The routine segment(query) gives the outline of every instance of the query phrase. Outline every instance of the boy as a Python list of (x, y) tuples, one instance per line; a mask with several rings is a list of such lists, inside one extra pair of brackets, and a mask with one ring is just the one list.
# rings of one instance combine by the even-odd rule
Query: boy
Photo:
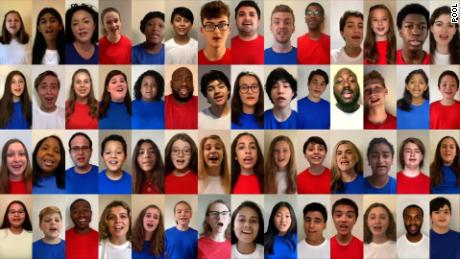
[(308, 77), (308, 95), (297, 102), (300, 122), (300, 128), (305, 129), (330, 129), (330, 103), (322, 98), (321, 97), (325, 90), (329, 82), (328, 76), (326, 72), (320, 69), (318, 69), (311, 72)]
[(171, 17), (171, 24), (174, 31), (174, 37), (170, 39), (165, 42), (166, 60), (166, 64), (197, 64), (197, 59), (198, 41), (195, 39), (190, 37), (189, 33), (193, 26), (194, 18), (193, 14), (188, 8), (184, 7), (178, 7), (173, 10)]
[(363, 38), (363, 14), (358, 11), (346, 11), (340, 19), (340, 33), (345, 42), (345, 46), (341, 48), (337, 49), (331, 50), (331, 64), (363, 64), (363, 53), (361, 45)]
[(380, 73), (374, 70), (365, 75), (364, 80), (364, 104), (367, 112), (364, 116), (364, 129), (396, 129), (396, 117), (386, 111), (385, 106), (385, 100), (388, 93), (388, 89), (386, 88), (384, 79)]
[(201, 85), (200, 89), (202, 94), (206, 97), (210, 107), (206, 108), (199, 112), (198, 116), (200, 129), (230, 129), (230, 108), (228, 104), (228, 100), (230, 97), (230, 82), (227, 76), (223, 72), (216, 70), (211, 70), (203, 75), (201, 79)]
[(330, 245), (329, 240), (324, 237), (324, 232), (326, 228), (327, 218), (327, 210), (323, 205), (319, 203), (314, 202), (305, 206), (303, 210), (303, 214), (304, 222), (303, 226), (306, 238), (298, 243), (298, 255), (299, 259), (321, 259), (330, 257)]
[(65, 110), (61, 107), (57, 106), (56, 103), (58, 98), (60, 87), (60, 82), (56, 73), (52, 71), (48, 70), (38, 75), (34, 82), (34, 86), (38, 96), (40, 103), (33, 107), (32, 122), (33, 129), (65, 129)]
[(65, 258), (65, 241), (60, 238), (60, 234), (62, 227), (62, 216), (60, 211), (58, 207), (53, 206), (49, 206), (42, 209), (39, 214), (39, 226), (45, 237), (33, 243), (33, 258), (36, 259), (61, 258)]
[(297, 49), (291, 43), (291, 37), (295, 30), (295, 19), (293, 11), (289, 6), (285, 5), (277, 5), (273, 10), (271, 16), (271, 22), (270, 29), (273, 35), (273, 45), (271, 48), (267, 48), (264, 52), (265, 58), (265, 64), (297, 64)]
[(165, 246), (166, 258), (171, 259), (178, 259), (195, 258), (197, 257), (198, 241), (198, 231), (190, 227), (189, 226), (192, 215), (192, 208), (188, 202), (184, 201), (180, 201), (175, 204), (174, 209), (174, 215), (176, 223), (176, 226), (170, 228), (165, 231)]
[(458, 258), (460, 254), (460, 233), (456, 231), (450, 229), (449, 226), (452, 216), (452, 209), (451, 204), (449, 200), (443, 197), (438, 197), (430, 200), (430, 215), (432, 224), (432, 228), (430, 231), (430, 259)]

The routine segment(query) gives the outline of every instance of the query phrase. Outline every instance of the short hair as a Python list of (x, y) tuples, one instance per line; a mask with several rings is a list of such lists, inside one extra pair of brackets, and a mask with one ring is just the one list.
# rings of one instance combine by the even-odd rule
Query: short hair
[(438, 88), (440, 88), (441, 81), (444, 76), (450, 76), (454, 78), (456, 82), (456, 87), (458, 90), (459, 86), (459, 78), (455, 72), (451, 70), (446, 70), (444, 71), (440, 74), (440, 75), (438, 79)]
[(364, 80), (364, 86), (371, 83), (379, 83), (384, 87), (386, 88), (385, 81), (383, 77), (378, 71), (374, 70), (372, 70), (372, 71), (366, 74), (365, 73)]
[(203, 96), (207, 97), (207, 88), (209, 84), (211, 82), (216, 80), (222, 82), (228, 90), (229, 94), (228, 99), (230, 98), (230, 93), (231, 89), (230, 82), (227, 76), (222, 71), (216, 70), (210, 70), (210, 71), (204, 74), (201, 78), (200, 86), (200, 90), (203, 95)]
[(404, 168), (405, 164), (404, 159), (404, 148), (407, 144), (411, 143), (415, 144), (419, 148), (421, 153), (422, 153), (423, 157), (420, 163), (420, 167), (423, 167), (425, 156), (425, 147), (423, 143), (420, 139), (412, 137), (409, 137), (402, 142), (399, 152), (399, 161), (402, 168)]
[(136, 81), (134, 87), (134, 91), (135, 99), (138, 100), (142, 99), (141, 88), (143, 79), (148, 76), (149, 76), (153, 77), (156, 82), (157, 86), (157, 93), (155, 97), (154, 96), (154, 100), (158, 100), (158, 101), (162, 99), (164, 92), (164, 87), (165, 83), (163, 78), (161, 74), (156, 71), (152, 70), (147, 70), (139, 76), (139, 77)]
[(373, 138), (369, 143), (367, 151), (367, 157), (369, 158), (371, 152), (374, 146), (378, 144), (383, 144), (387, 145), (390, 149), (390, 151), (393, 158), (394, 154), (394, 148), (392, 144), (385, 138), (381, 137), (377, 137), (379, 138)]
[(192, 212), (192, 208), (191, 206), (187, 201), (183, 200), (180, 200), (182, 201), (178, 201), (174, 206), (173, 211), (175, 214), (176, 207), (180, 204), (184, 204), (189, 207), (189, 208)]
[(321, 213), (323, 217), (324, 222), (326, 223), (327, 221), (327, 211), (324, 205), (321, 204), (316, 202), (313, 202), (306, 205), (303, 210), (304, 219), (305, 221), (305, 217), (308, 212), (312, 212), (316, 211)]
[(104, 139), (101, 144), (101, 156), (103, 156), (105, 147), (108, 142), (111, 141), (116, 141), (121, 143), (125, 156), (127, 156), (127, 144), (125, 140), (122, 136), (115, 134), (111, 134), (113, 135), (110, 135), (105, 138)]
[(339, 24), (340, 28), (340, 32), (343, 32), (345, 25), (347, 21), (350, 17), (357, 17), (362, 19), (363, 21), (364, 19), (364, 17), (362, 13), (358, 11), (346, 11), (342, 16), (340, 19)]
[(230, 21), (230, 11), (228, 6), (223, 2), (219, 0), (215, 1), (212, 1), (207, 3), (203, 5), (200, 12), (201, 22), (202, 24), (204, 21), (204, 19), (213, 19), (218, 18), (222, 16), (226, 16)]
[(435, 211), (437, 211), (446, 205), (448, 206), (449, 210), (452, 210), (450, 201), (447, 199), (443, 197), (436, 197), (430, 201), (430, 215)]
[(324, 16), (324, 12), (325, 14), (323, 6), (319, 3), (317, 2), (313, 2), (309, 4), (308, 4), (305, 9), (305, 16), (307, 13), (307, 9), (312, 6), (315, 6), (319, 8), (322, 16)]
[(89, 13), (93, 20), (95, 27), (93, 34), (91, 37), (91, 42), (95, 45), (98, 41), (98, 34), (99, 30), (98, 19), (98, 12), (94, 10), (92, 5), (87, 4), (83, 3), (81, 4), (73, 3), (75, 4), (71, 4), (70, 8), (66, 11), (65, 16), (65, 30), (66, 42), (71, 43), (75, 42), (75, 37), (73, 34), (71, 25), (73, 15), (78, 11), (82, 10), (87, 12), (88, 13)]
[(237, 17), (239, 9), (243, 7), (252, 7), (256, 10), (258, 18), (260, 21), (260, 16), (261, 14), (260, 9), (255, 1), (251, 0), (243, 0), (242, 2), (241, 0), (235, 8), (235, 18)]
[(316, 70), (311, 71), (308, 77), (308, 83), (309, 85), (311, 81), (315, 75), (318, 75), (322, 77), (325, 81), (326, 85), (329, 84), (329, 78), (328, 74), (324, 71), (320, 69), (316, 69)]
[(324, 146), (326, 153), (327, 151), (327, 145), (326, 143), (321, 137), (317, 136), (312, 136), (311, 138), (310, 136), (304, 144), (303, 147), (303, 153), (305, 153), (309, 144), (318, 144)]
[(144, 35), (145, 28), (150, 19), (159, 18), (164, 22), (165, 21), (165, 17), (164, 13), (157, 11), (151, 11), (146, 14), (140, 22), (140, 30)]
[(279, 12), (284, 13), (290, 13), (293, 19), (293, 24), (295, 24), (295, 16), (293, 11), (292, 8), (286, 5), (282, 4), (275, 6), (271, 14), (271, 19), (274, 14)]
[(402, 23), (406, 16), (410, 14), (416, 14), (421, 15), (425, 18), (428, 28), (429, 26), (429, 11), (422, 5), (416, 3), (413, 3), (406, 5), (398, 12), (397, 17), (397, 26), (399, 31), (402, 27)]
[(352, 207), (355, 213), (357, 219), (358, 217), (358, 207), (356, 203), (352, 200), (347, 198), (342, 198), (336, 201), (335, 201), (332, 207), (332, 213), (334, 213), (336, 209), (337, 206), (343, 205)]
[(90, 149), (92, 149), (92, 141), (89, 136), (85, 133), (81, 132), (78, 132), (74, 133), (71, 137), (68, 142), (69, 149), (71, 149), (71, 143), (74, 138), (78, 136), (80, 136), (84, 137), (88, 140)]
[(72, 210), (76, 203), (79, 202), (84, 202), (88, 204), (91, 210), (91, 206), (90, 202), (82, 198), (77, 198), (79, 199), (74, 200), (71, 204), (69, 208), (71, 210)]
[(190, 9), (189, 9), (185, 7), (176, 7), (173, 11), (171, 15), (171, 17), (170, 22), (172, 23), (173, 22), (176, 15), (182, 16), (183, 17), (189, 20), (193, 25), (194, 19), (194, 18), (193, 14)]
[(58, 87), (59, 89), (60, 87), (60, 82), (58, 76), (55, 72), (50, 70), (46, 70), (38, 75), (34, 82), (34, 86), (36, 90), (37, 89), (41, 82), (48, 76), (52, 76), (56, 78), (57, 79)]
[(424, 213), (423, 209), (419, 206), (415, 204), (410, 204), (412, 205), (409, 205), (403, 209), (403, 214), (402, 212), (403, 218), (406, 213), (408, 209), (413, 208), (419, 209), (421, 211), (422, 217), (423, 219)]
[(58, 207), (54, 206), (50, 206), (43, 208), (39, 213), (39, 223), (41, 223), (43, 219), (46, 215), (54, 214), (57, 213), (62, 220), (62, 215), (60, 209)]
[(297, 82), (296, 80), (288, 71), (281, 67), (279, 67), (270, 72), (270, 73), (267, 78), (265, 89), (268, 96), (272, 102), (273, 104), (273, 100), (271, 98), (271, 92), (273, 87), (278, 81), (283, 80), (287, 81), (289, 83), (290, 87), (292, 90), (294, 95), (293, 95), (292, 99), (296, 98), (297, 94)]

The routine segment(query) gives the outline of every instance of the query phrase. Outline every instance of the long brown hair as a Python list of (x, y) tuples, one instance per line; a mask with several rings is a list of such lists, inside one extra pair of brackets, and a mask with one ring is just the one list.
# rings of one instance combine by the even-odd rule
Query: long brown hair
[(184, 133), (180, 133), (175, 135), (169, 140), (169, 141), (165, 149), (165, 174), (167, 175), (172, 173), (175, 168), (171, 158), (173, 144), (178, 140), (181, 140), (186, 142), (190, 145), (191, 151), (191, 158), (188, 167), (195, 175), (197, 172), (197, 157), (198, 151), (194, 141), (193, 140), (190, 136)]
[(98, 102), (95, 97), (93, 87), (93, 82), (90, 74), (88, 70), (84, 68), (83, 68), (76, 70), (72, 76), (71, 90), (70, 90), (69, 94), (69, 98), (66, 104), (66, 121), (68, 121), (71, 115), (74, 113), (76, 100), (77, 99), (74, 88), (75, 78), (78, 73), (85, 73), (88, 75), (90, 82), (90, 91), (87, 97), (87, 104), (86, 104), (89, 108), (89, 113), (90, 117), (95, 118), (99, 117), (98, 116)]
[(9, 178), (9, 173), (6, 162), (7, 156), (7, 152), (10, 145), (14, 143), (20, 143), (24, 150), (27, 162), (26, 167), (23, 173), (24, 180), (26, 184), (27, 193), (31, 193), (32, 189), (32, 169), (27, 149), (23, 142), (17, 139), (9, 139), (4, 145), (2, 151), (1, 157), (0, 176), (0, 193), (4, 193), (6, 194), (10, 193), (9, 184), (8, 182)]
[(374, 10), (381, 9), (385, 10), (388, 15), (389, 21), (389, 30), (387, 34), (388, 47), (387, 48), (386, 58), (387, 64), (395, 64), (396, 52), (396, 36), (394, 26), (394, 21), (390, 11), (384, 4), (378, 4), (371, 7), (369, 11), (369, 14), (367, 22), (366, 37), (364, 41), (364, 55), (365, 59), (369, 64), (373, 64), (377, 63), (380, 57), (377, 51), (375, 36), (376, 36), (372, 29), (372, 13)]
[(297, 172), (295, 158), (294, 147), (292, 141), (286, 136), (277, 136), (270, 144), (268, 152), (265, 157), (266, 157), (265, 164), (265, 194), (276, 194), (277, 192), (276, 173), (279, 170), (273, 157), (276, 144), (283, 141), (287, 143), (289, 147), (291, 154), (287, 166), (288, 170), (287, 175), (287, 187), (286, 194), (294, 194), (297, 190), (297, 182), (296, 184)]
[(8, 31), (6, 28), (7, 17), (8, 15), (13, 13), (17, 15), (19, 19), (20, 23), (20, 28), (16, 35), (17, 41), (22, 44), (25, 44), (29, 42), (29, 34), (25, 31), (25, 27), (21, 16), (19, 12), (15, 10), (9, 10), (4, 16), (3, 22), (1, 30), (0, 43), (5, 44), (10, 44), (11, 40), (12, 40), (12, 36)]
[[(448, 47), (450, 56), (450, 61), (449, 59), (450, 64), (460, 64), (460, 35), (458, 22), (454, 24), (456, 29), (455, 33), (452, 39), (449, 43)], [(441, 6), (433, 11), (429, 21), (431, 27), (433, 27), (435, 22), (438, 17), (444, 14), (447, 15), (451, 15), (451, 8), (447, 6)], [(430, 29), (430, 54), (431, 52), (430, 58), (431, 64), (434, 64), (435, 55), (436, 51), (436, 46), (437, 44), (434, 38), (433, 34)]]
[(389, 222), (388, 227), (385, 233), (387, 238), (393, 241), (396, 241), (396, 223), (393, 215), (389, 209), (385, 204), (381, 203), (374, 203), (369, 206), (365, 212), (364, 217), (364, 241), (367, 245), (373, 241), (373, 236), (367, 223), (367, 222), (370, 212), (372, 209), (380, 207), (384, 209), (388, 215)]
[(340, 140), (336, 145), (334, 149), (334, 155), (332, 163), (332, 167), (331, 172), (332, 170), (331, 185), (331, 191), (334, 192), (343, 192), (344, 190), (344, 183), (341, 178), (341, 173), (339, 168), (338, 167), (336, 156), (337, 156), (337, 150), (340, 145), (344, 145), (345, 144), (350, 146), (354, 157), (356, 161), (356, 163), (354, 167), (355, 170), (358, 175), (363, 173), (363, 159), (361, 154), (358, 149), (354, 143), (348, 140)]
[(108, 217), (112, 208), (116, 207), (120, 207), (124, 208), (127, 212), (129, 220), (129, 229), (127, 233), (127, 240), (130, 240), (132, 232), (131, 225), (131, 210), (127, 203), (124, 202), (124, 201), (117, 200), (113, 201), (105, 207), (99, 221), (99, 240), (109, 239), (111, 235), (109, 231), (108, 227), (106, 223), (106, 220), (108, 220)]
[(259, 92), (258, 101), (255, 107), (255, 113), (256, 121), (262, 129), (264, 125), (264, 105), (263, 86), (259, 78), (256, 73), (250, 72), (241, 72), (237, 77), (234, 83), (234, 92), (233, 96), (231, 100), (231, 110), (232, 108), (231, 117), (231, 122), (236, 124), (240, 124), (240, 117), (243, 112), (243, 104), (240, 95), (240, 87), (239, 80), (244, 76), (251, 76), (255, 78), (259, 86)]
[[(214, 201), (208, 205), (206, 210), (203, 224), (203, 232), (199, 235), (203, 237), (208, 236), (212, 233), (212, 229), (210, 225), (207, 222), (207, 218), (212, 206), (216, 204), (222, 204), (226, 206), (229, 211), (230, 211), (230, 208), (228, 204), (224, 201), (220, 199)], [(230, 224), (227, 227), (226, 231), (225, 229), (225, 237), (227, 240), (231, 240), (231, 230), (232, 228)]]
[(456, 154), (453, 162), (451, 166), (450, 166), (454, 172), (456, 176), (457, 180), (457, 187), (460, 187), (460, 157), (459, 153), (460, 151), (459, 146), (457, 142), (454, 137), (450, 136), (444, 136), (438, 143), (436, 148), (435, 155), (434, 159), (430, 166), (430, 183), (431, 187), (435, 187), (440, 185), (443, 181), (443, 175), (442, 171), (443, 161), (440, 152), (441, 147), (443, 140), (450, 139), (454, 141), (456, 148)]
[(127, 91), (123, 101), (126, 107), (126, 109), (129, 115), (131, 115), (131, 101), (128, 84), (127, 77), (122, 71), (118, 70), (111, 70), (107, 75), (105, 79), (104, 85), (104, 89), (101, 102), (99, 109), (99, 118), (101, 118), (105, 117), (108, 111), (110, 105), (111, 99), (110, 93), (107, 90), (108, 85), (112, 77), (119, 75), (122, 75), (127, 85)]
[(153, 182), (159, 193), (164, 193), (164, 165), (159, 148), (152, 140), (148, 139), (140, 139), (135, 146), (132, 158), (133, 172), (134, 176), (133, 183), (133, 187), (134, 193), (141, 193), (142, 189), (142, 185), (146, 182), (146, 171), (142, 170), (137, 161), (137, 158), (139, 154), (141, 145), (145, 143), (151, 144), (154, 150), (155, 162), (152, 174)]
[[(162, 213), (159, 207), (153, 204), (151, 204), (144, 208), (139, 214), (134, 223), (133, 230), (132, 239), (131, 239), (134, 252), (135, 251), (140, 252), (143, 250), (144, 242), (150, 241), (151, 243), (150, 251), (149, 252), (155, 256), (159, 256), (163, 254), (164, 248), (164, 218)], [(159, 211), (160, 215), (159, 223), (156, 229), (155, 229), (151, 240), (145, 240), (145, 230), (143, 226), (143, 219), (148, 209), (152, 209), (151, 208), (155, 209)]]
[(212, 139), (218, 141), (222, 147), (223, 151), (223, 158), (222, 163), (220, 167), (220, 175), (222, 184), (226, 193), (230, 193), (231, 185), (231, 179), (229, 166), (228, 161), (228, 157), (225, 145), (222, 140), (218, 135), (211, 135), (203, 138), (200, 143), (199, 153), (198, 166), (199, 170), (198, 175), (199, 179), (203, 181), (204, 186), (206, 187), (208, 183), (208, 173), (207, 166), (205, 162), (204, 153), (204, 146), (207, 140)]
[(15, 75), (19, 75), (24, 81), (24, 89), (22, 94), (20, 98), (22, 103), (22, 114), (25, 118), (28, 124), (29, 129), (32, 123), (32, 103), (28, 91), (27, 86), (26, 79), (23, 73), (17, 70), (14, 70), (9, 73), (6, 78), (4, 92), (2, 97), (0, 100), (0, 128), (5, 128), (13, 115), (13, 95), (11, 89), (12, 80)]

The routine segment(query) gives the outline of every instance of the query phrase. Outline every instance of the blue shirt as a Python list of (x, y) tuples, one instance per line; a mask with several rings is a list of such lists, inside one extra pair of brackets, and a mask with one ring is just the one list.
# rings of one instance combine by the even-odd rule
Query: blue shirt
[(132, 64), (164, 64), (165, 56), (165, 51), (164, 44), (162, 44), (161, 49), (158, 53), (152, 54), (148, 52), (144, 46), (144, 42), (132, 47)]
[(376, 188), (369, 183), (369, 177), (366, 177), (365, 181), (364, 182), (364, 193), (369, 194), (395, 194), (396, 192), (396, 179), (390, 176), (388, 181), (386, 185), (384, 187), (380, 188)]
[(297, 102), (298, 107), (299, 125), (300, 129), (330, 129), (330, 103), (322, 98), (318, 103), (316, 103), (307, 98), (309, 97), (304, 97)]
[(172, 227), (165, 231), (165, 250), (166, 252), (165, 257), (169, 259), (197, 259), (198, 241), (198, 231), (192, 228), (190, 228), (185, 231), (179, 231), (176, 227)]
[(63, 189), (57, 187), (56, 177), (55, 175), (51, 175), (51, 176), (44, 177), (40, 177), (37, 183), (38, 184), (33, 186), (32, 191), (33, 194), (65, 194), (65, 188), (61, 188)]
[(257, 122), (256, 117), (254, 114), (249, 114), (241, 113), (241, 114), (239, 117), (239, 124), (237, 123), (233, 123), (232, 121), (231, 128), (234, 129), (263, 129), (262, 125), (261, 125)]
[[(288, 238), (288, 235), (283, 236), (277, 235), (274, 240), (273, 247), (273, 254), (271, 254), (265, 253), (265, 259), (277, 259), (275, 258), (284, 259), (296, 259), (297, 257), (297, 234), (293, 234), (291, 239)], [(265, 252), (267, 252), (267, 249), (265, 249)]]
[(75, 167), (69, 168), (71, 169), (66, 170), (66, 193), (71, 194), (98, 194), (98, 167), (92, 164), (90, 171), (84, 174), (80, 174), (75, 171)]
[(45, 243), (42, 239), (39, 240), (34, 242), (33, 245), (33, 259), (65, 259), (65, 241), (61, 239), (61, 242), (57, 244), (49, 244)]
[(363, 175), (362, 173), (358, 173), (356, 178), (353, 181), (349, 182), (344, 182), (344, 192), (338, 191), (335, 193), (344, 194), (363, 194), (364, 190), (364, 180)]
[(296, 47), (292, 47), (291, 51), (286, 53), (280, 53), (274, 52), (272, 48), (265, 49), (264, 54), (265, 65), (266, 64), (297, 64), (297, 49)]
[(271, 109), (264, 112), (264, 128), (267, 129), (298, 129), (299, 121), (298, 115), (296, 111), (292, 110), (292, 112), (288, 119), (282, 122), (277, 121), (273, 113), (273, 109)]
[(131, 123), (132, 129), (164, 129), (164, 101), (158, 101), (146, 102), (142, 100), (134, 100), (132, 103), (132, 119)]
[(429, 129), (430, 112), (429, 111), (429, 100), (425, 100), (423, 104), (415, 106), (415, 105), (410, 104), (411, 110), (409, 111), (405, 111), (399, 108), (397, 110), (397, 129)]
[(165, 257), (162, 255), (158, 256), (154, 256), (151, 252), (151, 241), (144, 241), (143, 248), (144, 249), (140, 252), (134, 251), (136, 250), (132, 249), (132, 259), (162, 259)]
[(122, 177), (118, 180), (112, 180), (108, 178), (106, 174), (106, 170), (103, 170), (99, 175), (99, 193), (102, 194), (131, 194), (131, 175), (124, 171), (122, 173)]
[(99, 129), (131, 129), (131, 115), (129, 114), (125, 103), (119, 103), (110, 101), (110, 103), (107, 112), (103, 118), (99, 118)]
[(443, 194), (441, 193), (450, 194), (460, 194), (460, 188), (457, 184), (457, 177), (452, 167), (443, 165), (441, 168), (442, 177), (442, 181), (440, 185), (439, 186), (431, 187), (431, 193), (436, 194)]
[(451, 230), (444, 234), (439, 234), (430, 229), (430, 259), (444, 259), (449, 258), (456, 259), (460, 258), (460, 233), (455, 231)]
[(94, 43), (95, 49), (95, 50), (92, 56), (88, 60), (81, 57), (74, 47), (73, 43), (66, 43), (65, 46), (65, 63), (68, 64), (98, 64), (98, 52), (99, 54), (98, 45)]
[(20, 102), (13, 103), (13, 108), (12, 113), (10, 119), (7, 123), (4, 128), (7, 129), (30, 129), (30, 126), (23, 112), (23, 105), (22, 101), (18, 101)]

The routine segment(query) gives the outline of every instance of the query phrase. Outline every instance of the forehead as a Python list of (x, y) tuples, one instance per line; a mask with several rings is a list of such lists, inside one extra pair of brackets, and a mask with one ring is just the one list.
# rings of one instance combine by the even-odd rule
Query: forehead
[(255, 142), (253, 137), (249, 135), (244, 135), (239, 138), (237, 143), (244, 143), (251, 142)]
[(378, 81), (374, 79), (375, 80), (371, 80), (367, 82), (364, 86), (365, 90), (367, 88), (384, 87), (383, 83), (379, 80)]
[(185, 203), (182, 202), (180, 203), (175, 206), (175, 210), (191, 210), (191, 207)]
[(345, 20), (345, 24), (350, 23), (363, 23), (363, 18), (353, 15), (350, 16), (346, 18), (348, 19)]
[(89, 203), (90, 202), (84, 201), (80, 200), (82, 201), (78, 201), (73, 204), (70, 209), (73, 210), (74, 210), (78, 208), (87, 208), (91, 209), (91, 207)]
[(319, 218), (324, 221), (324, 218), (322, 213), (318, 211), (309, 211), (305, 214), (305, 218)]
[(387, 214), (387, 212), (383, 207), (379, 206), (377, 207), (372, 208), (369, 212), (369, 214)]
[(109, 214), (118, 214), (127, 213), (127, 209), (123, 208), (125, 207), (119, 206), (114, 206), (116, 207), (112, 207), (109, 212)]
[(24, 146), (19, 142), (14, 142), (10, 143), (7, 150), (14, 149), (14, 150), (21, 149), (19, 150), (24, 150)]
[(347, 143), (342, 143), (344, 144), (340, 144), (337, 148), (337, 152), (339, 150), (353, 150), (353, 148), (351, 144)]
[(148, 213), (153, 214), (160, 214), (159, 210), (156, 208), (148, 208), (145, 213), (146, 214), (150, 214)]
[(119, 19), (119, 14), (117, 12), (113, 11), (111, 11), (107, 12), (104, 16), (103, 19), (107, 21), (107, 20), (118, 19)]
[(149, 18), (148, 23), (164, 23), (164, 20), (159, 17), (154, 17), (150, 19)]
[(7, 16), (7, 20), (8, 19), (16, 18), (19, 19), (19, 15), (18, 17), (17, 13), (13, 12), (9, 12), (11, 13), (7, 14), (6, 18)]
[(190, 147), (190, 143), (189, 143), (186, 141), (181, 139), (177, 139), (175, 142), (174, 140), (173, 147)]
[(311, 80), (314, 81), (312, 80), (319, 81), (325, 81), (325, 79), (322, 75), (318, 74), (315, 74), (313, 75)]
[(456, 142), (451, 138), (446, 138), (440, 143), (443, 144), (447, 144), (452, 145), (450, 144), (455, 145)]
[(192, 72), (187, 68), (184, 67), (180, 68), (179, 68), (173, 72), (172, 76), (173, 78), (176, 77), (184, 77), (188, 76), (190, 77), (192, 76)]
[(89, 144), (89, 140), (85, 137), (81, 135), (77, 135), (79, 136), (75, 136), (72, 140), (70, 144), (73, 145), (78, 143), (79, 144), (83, 143), (85, 144)]
[(422, 213), (421, 209), (415, 207), (411, 207), (407, 209), (406, 208), (405, 215), (407, 215), (412, 214), (421, 215)]
[(221, 16), (214, 18), (203, 18), (203, 24), (210, 23), (219, 24), (217, 23), (228, 22), (230, 18), (225, 15), (221, 15)]
[(44, 77), (40, 83), (41, 84), (57, 84), (58, 82), (58, 78), (56, 76), (52, 75), (48, 75)]
[(220, 203), (214, 203), (210, 208), (211, 211), (220, 211), (229, 210), (229, 209), (225, 204), (218, 202)]
[(58, 140), (52, 137), (48, 137), (47, 139), (42, 142), (42, 145), (46, 144), (49, 145), (59, 146), (59, 144)]
[(284, 140), (279, 140), (281, 141), (277, 141), (275, 144), (275, 148), (285, 148), (287, 147), (288, 149), (289, 145), (288, 142)]
[(116, 140), (109, 140), (106, 144), (104, 149), (109, 148), (122, 148), (123, 146), (123, 145), (120, 141)]
[(83, 9), (78, 9), (80, 10), (75, 11), (73, 15), (72, 14), (72, 19), (75, 19), (77, 15), (78, 18), (83, 18), (90, 17), (92, 18), (91, 14), (87, 11)]
[(374, 145), (373, 144), (371, 151), (372, 152), (389, 152), (391, 151), (389, 146), (387, 144), (383, 143), (379, 143)]
[(352, 77), (356, 78), (356, 76), (353, 71), (349, 70), (351, 69), (344, 68), (344, 69), (339, 70), (336, 75), (335, 78), (342, 77)]
[(290, 214), (290, 212), (289, 208), (288, 208), (284, 206), (280, 207), (277, 211), (277, 213), (286, 213)]
[(117, 80), (124, 80), (124, 76), (121, 74), (115, 74), (117, 75), (113, 75), (110, 79), (110, 81)]
[(256, 210), (252, 209), (254, 208), (248, 207), (242, 207), (239, 211), (237, 215), (238, 216), (254, 217), (258, 217)]
[(405, 16), (402, 22), (405, 23), (424, 23), (426, 24), (427, 22), (424, 16), (420, 14), (412, 13)]
[(293, 18), (294, 18), (292, 13), (283, 11), (278, 11), (273, 13), (271, 19), (282, 19), (293, 20)]
[(55, 212), (50, 212), (48, 213), (43, 215), (43, 218), (54, 218), (56, 217), (61, 218), (61, 215), (59, 213)]
[(212, 138), (208, 138), (204, 143), (205, 145), (208, 144), (212, 145), (217, 144), (221, 144), (222, 142), (220, 140)]
[(337, 212), (341, 212), (345, 213), (347, 212), (351, 212), (355, 213), (355, 211), (353, 207), (349, 205), (341, 204), (335, 207), (334, 213)]
[(9, 209), (24, 209), (24, 208), (21, 204), (17, 203), (12, 203), (9, 207)]
[(236, 11), (239, 12), (252, 12), (257, 13), (256, 7), (255, 9), (253, 6), (242, 6)]

